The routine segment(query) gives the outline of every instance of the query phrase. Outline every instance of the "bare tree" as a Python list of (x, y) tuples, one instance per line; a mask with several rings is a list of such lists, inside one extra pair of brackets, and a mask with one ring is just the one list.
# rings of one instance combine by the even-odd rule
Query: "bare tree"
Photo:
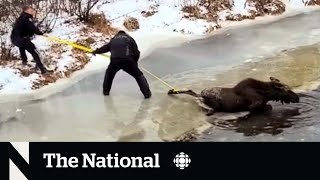
[(68, 0), (70, 1), (66, 1), (62, 2), (63, 10), (72, 16), (72, 15), (76, 15), (79, 19), (81, 21), (88, 22), (91, 11), (94, 7), (99, 1), (100, 0)]
[(8, 29), (0, 21), (0, 59), (1, 61), (5, 60), (9, 60), (18, 59), (16, 58), (14, 53), (13, 50), (14, 49), (12, 44), (8, 42), (8, 38), (7, 33), (8, 35)]
[(13, 24), (19, 15), (20, 15), (22, 7), (25, 5), (32, 6), (36, 11), (36, 17), (38, 26), (43, 28), (43, 31), (48, 32), (50, 32), (53, 28), (58, 17), (60, 11), (59, 6), (59, 0), (1, 0), (0, 13), (0, 19), (2, 14), (7, 17), (6, 20), (8, 23)]
[[(60, 2), (60, 9), (64, 12), (71, 16), (77, 15), (76, 14), (77, 10), (78, 12), (77, 8), (78, 10), (78, 5), (76, 0), (63, 0), (61, 1)], [(78, 0), (80, 1), (82, 0)]]
[(39, 8), (37, 11), (36, 18), (38, 21), (38, 26), (42, 28), (44, 32), (49, 33), (47, 32), (51, 32), (55, 25), (57, 20), (60, 13), (60, 11), (59, 0), (43, 0), (41, 6), (37, 7)]

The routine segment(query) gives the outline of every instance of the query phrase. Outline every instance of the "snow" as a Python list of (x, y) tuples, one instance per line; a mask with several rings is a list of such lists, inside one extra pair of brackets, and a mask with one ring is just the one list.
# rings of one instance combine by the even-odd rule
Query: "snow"
[[(210, 22), (200, 19), (190, 19), (184, 18), (185, 13), (181, 11), (184, 5), (193, 5), (197, 4), (198, 0), (159, 0), (155, 1), (143, 0), (118, 0), (107, 3), (100, 2), (94, 9), (94, 13), (104, 13), (113, 26), (119, 29), (123, 29), (123, 23), (126, 17), (133, 17), (138, 19), (140, 27), (137, 31), (129, 33), (139, 42), (143, 42), (138, 47), (144, 46), (151, 42), (157, 43), (156, 38), (148, 39), (149, 43), (144, 41), (143, 37), (153, 37), (154, 34), (177, 35), (185, 34), (198, 35), (202, 35), (206, 34), (208, 29), (217, 25), (215, 22)], [(87, 34), (81, 32), (85, 25), (76, 21), (76, 17), (71, 17), (63, 16), (58, 19), (55, 27), (49, 36), (61, 38), (61, 39), (74, 42), (79, 39), (83, 39), (88, 37), (92, 37), (99, 41), (92, 45), (94, 49), (107, 42), (106, 37), (100, 33), (94, 32)], [(0, 93), (25, 92), (31, 91), (33, 83), (38, 81), (42, 76), (34, 73), (27, 77), (22, 76), (17, 70), (4, 66), (0, 66)], [(41, 36), (36, 36), (33, 40), (41, 55), (46, 57), (50, 55), (50, 58), (56, 62), (54, 69), (62, 72), (66, 71), (69, 67), (78, 63), (76, 59), (72, 56), (72, 48), (66, 45), (62, 45), (62, 52), (52, 52), (52, 45), (59, 44)], [(233, 0), (233, 6), (231, 10), (220, 11), (218, 14), (220, 21), (225, 21), (227, 15), (234, 14), (249, 15), (249, 10), (254, 10), (255, 7), (245, 6), (246, 0)], [(88, 54), (90, 61), (86, 66), (94, 68), (102, 64), (105, 65), (109, 63), (105, 57), (101, 56), (92, 56)], [(311, 0), (283, 0), (289, 9), (294, 9), (303, 8)], [(149, 17), (145, 17), (140, 13), (143, 11), (152, 11), (156, 12)], [(10, 43), (9, 34), (5, 35), (6, 43)], [(201, 8), (202, 13), (207, 9)], [(30, 61), (32, 57), (27, 53)], [(17, 48), (15, 48), (13, 52), (17, 52)]]
[[(72, 41), (79, 38), (79, 33), (78, 33), (84, 26), (85, 25), (77, 24), (73, 24), (65, 23), (65, 21), (69, 21), (76, 20), (73, 18), (69, 18), (63, 17), (57, 20), (55, 28), (53, 30), (50, 34), (51, 35), (49, 36), (58, 37), (65, 40)], [(36, 47), (40, 50), (44, 50), (49, 49), (53, 42), (52, 42), (45, 37), (41, 36), (36, 36), (34, 40), (32, 41), (38, 46)]]
[(65, 52), (67, 53), (63, 53), (60, 60), (57, 63), (57, 70), (60, 71), (65, 71), (67, 68), (69, 66), (76, 61), (75, 59), (71, 57), (71, 53), (69, 52)]
[(250, 6), (245, 6), (246, 2), (246, 0), (234, 0), (234, 5), (233, 10), (232, 8), (234, 14), (249, 14), (248, 11), (248, 7)]
[(37, 81), (37, 80), (39, 77), (39, 75), (34, 73), (27, 77), (23, 77), (16, 72), (18, 71), (10, 68), (0, 68), (0, 82), (1, 92), (4, 93), (20, 92), (27, 91), (31, 90), (33, 82)]
[[(122, 27), (122, 24), (127, 16), (134, 17), (138, 19), (140, 25), (140, 29), (132, 34), (139, 33), (153, 33), (161, 30), (162, 33), (166, 33), (179, 32), (183, 30), (188, 34), (200, 35), (205, 33), (207, 29), (212, 23), (207, 22), (204, 20), (196, 20), (194, 21), (183, 18), (183, 12), (181, 12), (182, 6), (183, 8), (184, 1), (171, 0), (171, 1), (160, 0), (156, 2), (152, 1), (138, 0), (134, 1), (126, 0), (122, 0), (112, 3), (105, 4), (98, 6), (98, 12), (104, 12), (107, 18), (111, 20), (114, 26), (118, 27)], [(154, 15), (147, 17), (143, 17), (140, 11), (147, 11), (151, 9), (150, 7), (154, 7), (158, 11)], [(196, 3), (192, 2), (191, 1), (191, 5)], [(157, 7), (154, 6), (160, 5)]]
[(308, 3), (310, 1), (308, 0), (290, 0), (290, 2), (288, 3), (290, 6), (291, 7), (303, 7), (305, 3)]

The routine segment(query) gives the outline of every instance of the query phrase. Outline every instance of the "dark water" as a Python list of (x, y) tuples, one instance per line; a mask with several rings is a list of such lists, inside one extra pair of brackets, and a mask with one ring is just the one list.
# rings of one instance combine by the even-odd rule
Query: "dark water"
[(296, 105), (285, 105), (287, 106), (274, 105), (272, 112), (256, 115), (250, 115), (247, 117), (231, 120), (220, 121), (213, 118), (207, 120), (214, 126), (201, 134), (195, 141), (272, 141), (319, 141), (320, 136), (319, 127), (320, 129), (319, 121), (320, 113), (317, 111), (320, 106), (319, 100), (320, 96), (319, 92), (314, 91), (305, 94), (312, 95), (309, 97), (303, 97), (301, 103)]

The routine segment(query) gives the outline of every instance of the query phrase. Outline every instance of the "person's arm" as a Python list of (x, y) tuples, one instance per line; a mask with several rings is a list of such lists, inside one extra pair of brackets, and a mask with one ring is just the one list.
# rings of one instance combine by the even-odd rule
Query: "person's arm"
[(131, 37), (130, 36), (131, 42), (131, 46), (134, 54), (134, 58), (137, 62), (139, 60), (140, 56), (140, 52), (138, 48), (138, 46), (135, 40)]
[(92, 54), (95, 54), (93, 55), (97, 54), (101, 54), (106, 53), (110, 51), (110, 42), (105, 45), (93, 51)]
[(32, 22), (28, 19), (27, 21), (26, 19), (26, 24), (28, 29), (29, 29), (34, 33), (38, 35), (43, 35), (44, 33), (40, 31), (38, 27), (35, 26), (33, 22)]

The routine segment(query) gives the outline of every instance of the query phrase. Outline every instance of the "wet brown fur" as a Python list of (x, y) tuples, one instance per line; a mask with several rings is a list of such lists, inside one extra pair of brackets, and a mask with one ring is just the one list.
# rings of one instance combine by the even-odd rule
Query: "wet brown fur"
[(272, 109), (271, 105), (266, 104), (270, 101), (279, 101), (282, 103), (299, 103), (299, 96), (290, 89), (287, 85), (282, 83), (276, 78), (270, 77), (270, 81), (266, 82), (258, 80), (252, 78), (248, 78), (241, 81), (232, 88), (215, 87), (203, 90), (200, 94), (198, 94), (191, 90), (184, 90), (178, 91), (170, 90), (167, 94), (188, 94), (192, 96), (196, 97), (205, 105), (209, 116), (215, 112), (239, 112), (243, 111), (258, 112), (263, 112)]

